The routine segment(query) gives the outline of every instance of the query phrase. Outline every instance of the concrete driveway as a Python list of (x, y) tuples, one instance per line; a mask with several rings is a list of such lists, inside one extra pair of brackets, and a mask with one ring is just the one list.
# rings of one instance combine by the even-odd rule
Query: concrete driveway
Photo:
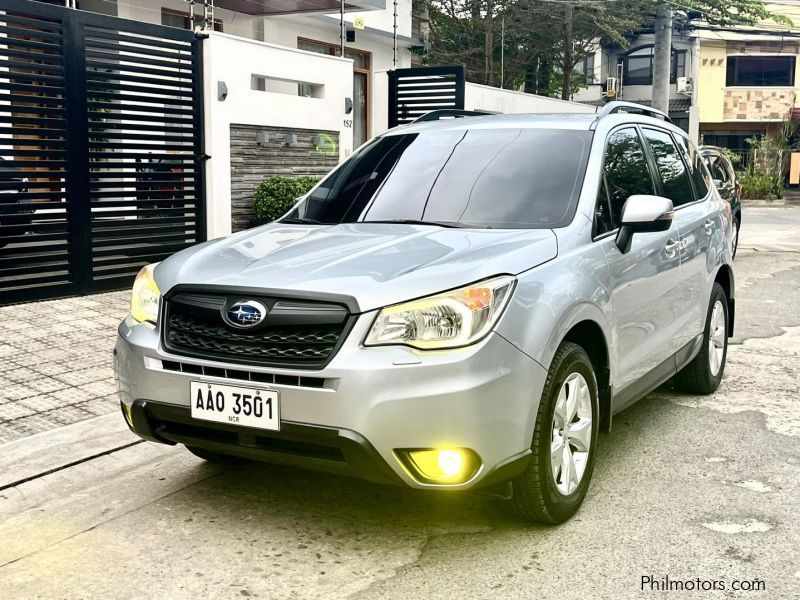
[[(774, 209), (746, 209), (737, 269), (737, 332), (721, 389), (711, 397), (681, 396), (666, 386), (615, 418), (613, 433), (601, 437), (591, 492), (576, 518), (557, 528), (535, 527), (512, 519), (497, 502), (476, 496), (422, 493), (261, 464), (222, 470), (199, 461), (183, 449), (137, 442), (114, 413), (0, 445), (0, 590), (9, 598), (408, 598), (638, 598), (661, 594), (654, 585), (699, 586), (691, 598), (799, 598), (800, 594), (800, 314), (796, 309), (800, 283), (800, 247), (765, 248)], [(788, 211), (785, 219), (800, 221), (800, 211)], [(734, 585), (759, 591), (733, 591)], [(800, 242), (791, 235), (781, 244)]]

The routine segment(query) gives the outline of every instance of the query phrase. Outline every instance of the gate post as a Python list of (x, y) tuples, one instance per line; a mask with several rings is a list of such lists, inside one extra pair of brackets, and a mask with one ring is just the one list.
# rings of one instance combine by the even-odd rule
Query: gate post
[(70, 268), (78, 292), (86, 292), (91, 286), (92, 274), (91, 221), (90, 192), (88, 111), (87, 98), (86, 59), (82, 15), (79, 11), (65, 11), (63, 23), (64, 78), (65, 86), (64, 94), (67, 150), (67, 174), (65, 186), (70, 237)]
[(390, 128), (410, 122), (428, 112), (441, 109), (456, 109), (463, 110), (465, 105), (465, 68), (462, 64), (454, 66), (405, 68), (388, 71), (389, 86), (388, 93), (388, 124)]

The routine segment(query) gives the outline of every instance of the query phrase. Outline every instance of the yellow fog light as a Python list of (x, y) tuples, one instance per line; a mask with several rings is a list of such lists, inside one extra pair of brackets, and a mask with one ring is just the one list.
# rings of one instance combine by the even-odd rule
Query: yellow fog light
[(466, 482), (474, 476), (480, 465), (480, 460), (474, 451), (464, 448), (442, 448), (440, 449), (417, 449), (399, 450), (397, 454), (401, 461), (416, 479), (424, 483), (443, 484), (458, 484)]

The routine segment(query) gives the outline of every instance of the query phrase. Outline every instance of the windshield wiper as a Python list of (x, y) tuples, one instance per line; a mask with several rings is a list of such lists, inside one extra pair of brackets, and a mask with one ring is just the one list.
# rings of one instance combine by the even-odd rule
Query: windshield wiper
[(291, 224), (323, 224), (321, 221), (314, 219), (302, 217), (298, 217), (296, 218), (286, 218), (279, 221), (280, 223)]
[(410, 219), (392, 219), (388, 220), (373, 220), (361, 221), (361, 223), (401, 224), (418, 225), (425, 225), (436, 226), (446, 228), (464, 228), (469, 226), (458, 222), (442, 221), (430, 221)]

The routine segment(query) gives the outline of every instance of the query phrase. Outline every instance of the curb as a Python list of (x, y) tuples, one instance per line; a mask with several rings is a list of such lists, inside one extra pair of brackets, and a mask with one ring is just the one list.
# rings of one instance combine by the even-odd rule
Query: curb
[(767, 200), (747, 199), (742, 199), (740, 204), (744, 207), (783, 207), (787, 205), (786, 199)]

